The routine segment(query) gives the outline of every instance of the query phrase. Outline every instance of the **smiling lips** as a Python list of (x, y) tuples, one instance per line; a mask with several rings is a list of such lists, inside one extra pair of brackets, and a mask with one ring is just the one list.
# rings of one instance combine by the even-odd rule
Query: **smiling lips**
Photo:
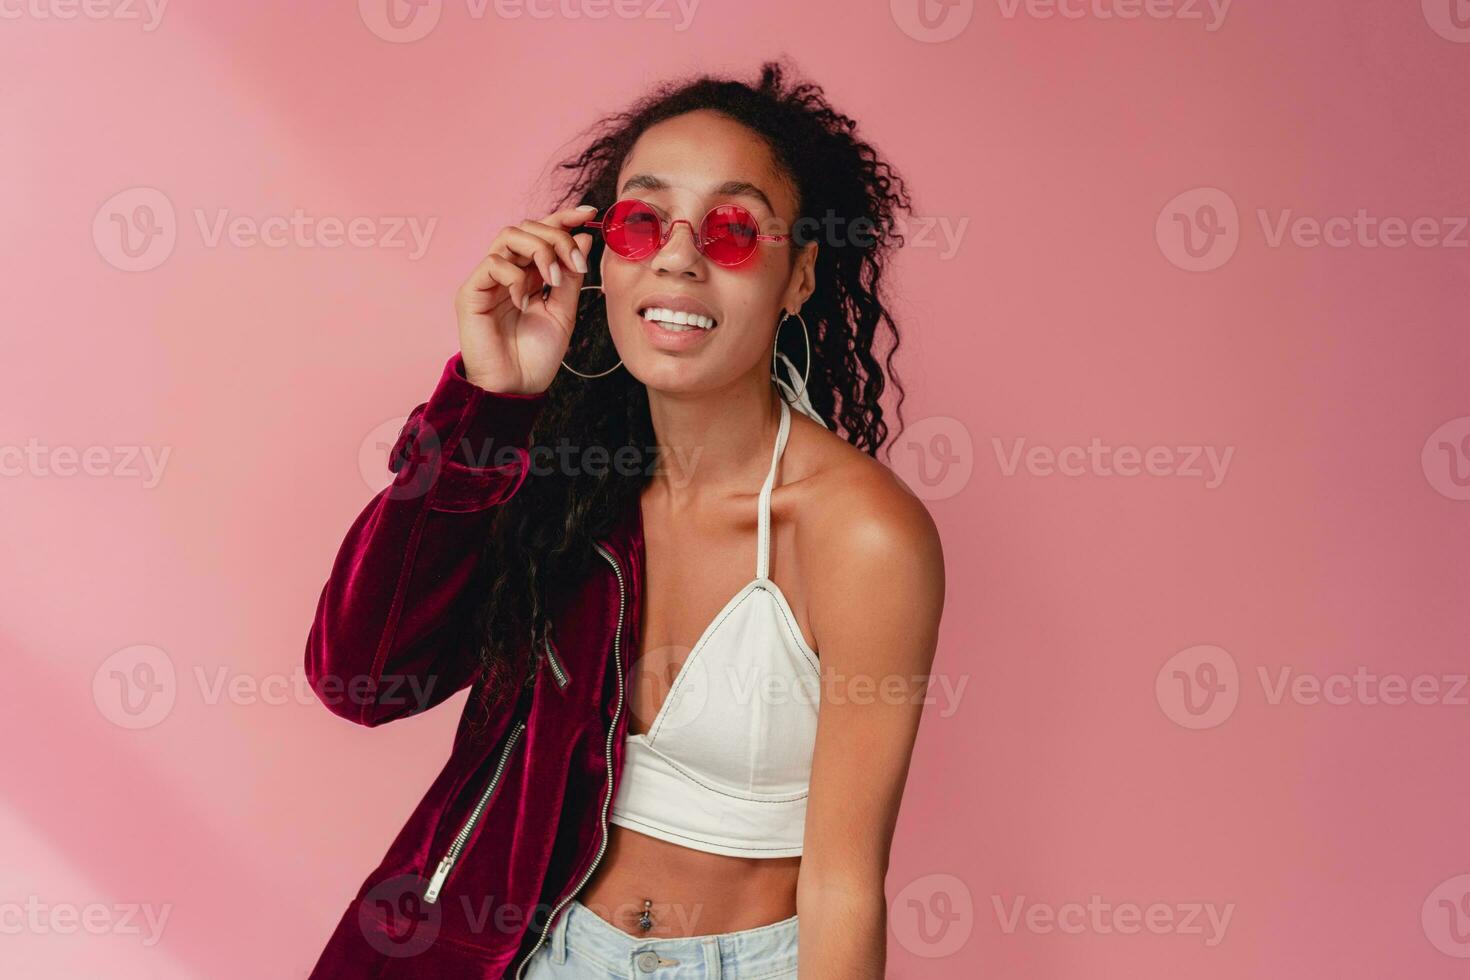
[(661, 294), (648, 297), (637, 305), (638, 314), (643, 320), (656, 323), (664, 329), (676, 332), (683, 332), (697, 329), (706, 331), (714, 329), (719, 323), (705, 305), (690, 297), (667, 294)]

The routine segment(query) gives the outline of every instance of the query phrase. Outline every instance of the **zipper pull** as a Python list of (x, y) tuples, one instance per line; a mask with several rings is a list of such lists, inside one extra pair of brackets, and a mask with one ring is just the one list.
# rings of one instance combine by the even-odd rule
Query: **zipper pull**
[(431, 904), (435, 902), (449, 873), (453, 862), (447, 855), (439, 863), (423, 896), (425, 902)]
[(565, 669), (558, 659), (558, 654), (548, 634), (543, 642), (545, 651), (544, 658), (547, 665), (551, 669), (553, 678), (559, 690), (565, 690), (570, 682), (570, 678)]

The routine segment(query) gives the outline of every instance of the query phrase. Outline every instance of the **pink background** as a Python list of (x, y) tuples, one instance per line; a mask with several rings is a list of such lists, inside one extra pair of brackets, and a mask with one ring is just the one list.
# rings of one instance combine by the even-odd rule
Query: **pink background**
[[(385, 39), (381, 3), (173, 3), (155, 26), (117, 17), (60, 19), (56, 2), (28, 0), (0, 25), (0, 241), (5, 259), (0, 501), (7, 755), (0, 807), (0, 971), (8, 976), (303, 977), (345, 905), (442, 763), (463, 696), (426, 715), (369, 732), (333, 717), (299, 687), (304, 635), (338, 541), (378, 480), (383, 432), (428, 394), (456, 342), (451, 295), (501, 224), (546, 210), (545, 175), (583, 127), (667, 75), (698, 67), (749, 73), (784, 49), (900, 168), (936, 233), (904, 252), (893, 279), (910, 428), (892, 458), (928, 499), (947, 546), (949, 607), (888, 877), (891, 977), (1077, 978), (1462, 977), (1470, 947), (1464, 759), (1470, 707), (1443, 702), (1466, 667), (1470, 401), (1466, 232), (1457, 247), (1271, 244), (1278, 216), (1434, 218), (1446, 238), (1468, 212), (1470, 43), (1448, 18), (1449, 1), (1235, 3), (1221, 22), (1168, 16), (1047, 18), (1004, 1), (950, 8), (952, 40), (925, 40), (911, 0), (863, 3), (713, 3), (595, 19), (591, 2), (570, 0), (551, 18), (482, 16), (457, 0), (419, 41)], [(428, 249), (208, 243), (194, 217), (291, 215), (434, 221)], [(1006, 469), (1015, 440), (1060, 451), (1093, 440), (1112, 446), (1208, 447), (1231, 454), (1225, 478)], [(1439, 703), (1384, 705), (1354, 689), (1341, 705), (1271, 695), (1282, 669), (1319, 678), (1358, 672), (1439, 678)], [(1125, 934), (1112, 911), (1058, 930), (1043, 916), (1096, 895), (1101, 903), (1230, 909), (1223, 937), (1178, 928)], [(108, 658), (137, 645), (173, 682), (173, 703), (147, 728), (120, 722)], [(48, 909), (142, 906), (169, 913), (158, 943), (114, 923), (99, 934), (18, 924), (29, 897)], [(167, 198), (177, 239), (130, 272), (112, 216), (138, 216), (139, 187)], [(1179, 230), (1224, 199), (1219, 247), (1193, 272)], [(1220, 685), (1214, 714), (1196, 716), (1174, 669)], [(65, 448), (104, 447), (103, 475), (66, 475)], [(170, 453), (155, 482), (118, 446)], [(218, 677), (281, 691), (209, 698)], [(41, 461), (14, 465), (31, 439)]]

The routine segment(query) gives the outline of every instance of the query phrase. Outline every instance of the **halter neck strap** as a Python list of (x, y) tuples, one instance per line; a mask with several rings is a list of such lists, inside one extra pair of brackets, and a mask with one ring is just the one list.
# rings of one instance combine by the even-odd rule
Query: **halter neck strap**
[(788, 438), (790, 423), (790, 409), (785, 399), (777, 397), (780, 404), (780, 419), (770, 469), (760, 492), (758, 506), (758, 549), (756, 575), (758, 579), (767, 577), (769, 569), (770, 533), (770, 497), (774, 487), (780, 459)]

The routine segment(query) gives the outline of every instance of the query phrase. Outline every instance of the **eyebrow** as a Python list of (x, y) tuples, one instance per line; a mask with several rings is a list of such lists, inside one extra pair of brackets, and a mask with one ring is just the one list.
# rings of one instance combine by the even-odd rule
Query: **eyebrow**
[[(749, 197), (759, 200), (774, 215), (776, 210), (767, 196), (758, 185), (742, 180), (729, 180), (722, 183), (713, 190), (713, 196), (730, 197)], [(632, 190), (660, 191), (670, 189), (670, 185), (664, 180), (656, 175), (643, 173), (631, 176), (625, 181), (619, 194)]]

